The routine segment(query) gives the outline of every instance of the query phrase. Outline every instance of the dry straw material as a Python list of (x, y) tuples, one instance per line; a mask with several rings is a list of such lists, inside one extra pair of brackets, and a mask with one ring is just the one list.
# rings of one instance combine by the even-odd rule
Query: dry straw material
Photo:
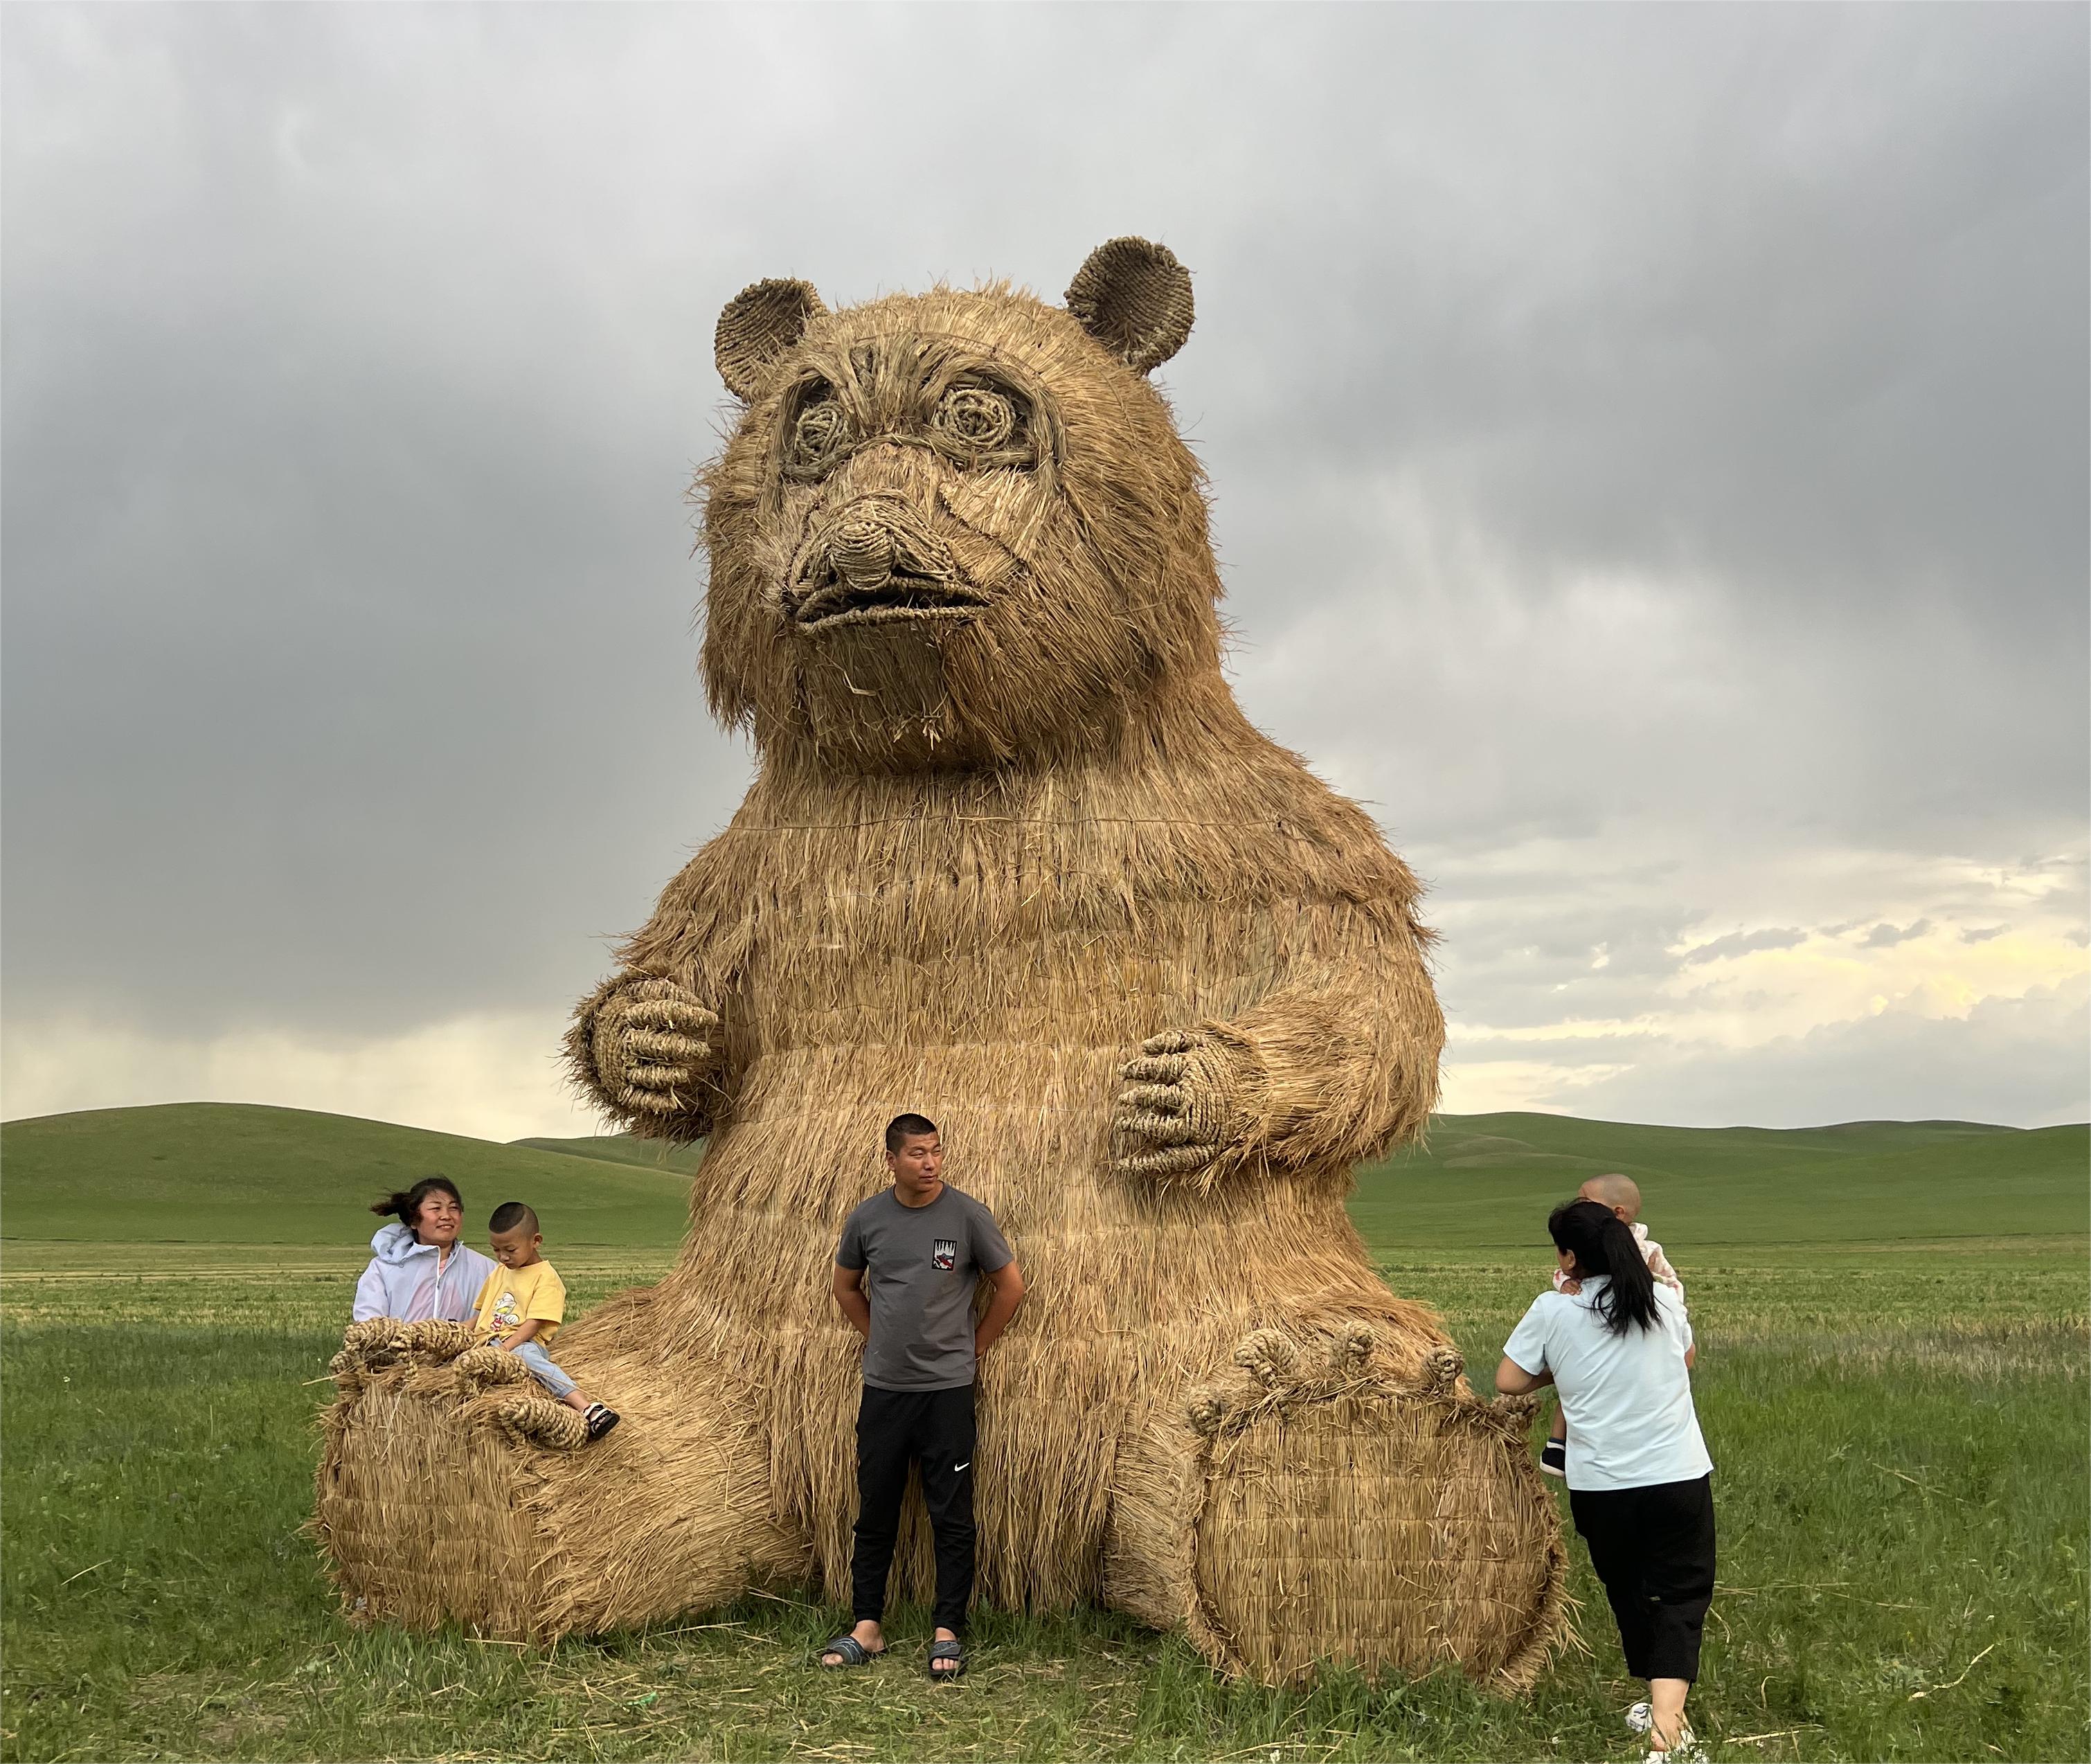
[[(761, 282), (728, 306), (718, 330), (720, 373), (747, 408), (701, 485), (711, 569), (703, 672), (714, 709), (754, 736), (761, 770), (734, 822), (677, 876), (567, 1037), (573, 1076), (603, 1111), (640, 1135), (709, 1142), (677, 1266), (563, 1331), (560, 1361), (626, 1417), (603, 1443), (573, 1451), (550, 1405), (443, 1335), (382, 1326), (345, 1346), (320, 1474), (317, 1525), (351, 1611), (418, 1625), (449, 1617), (525, 1639), (642, 1623), (808, 1576), (836, 1598), (847, 1588), (860, 1346), (827, 1295), (842, 1218), (883, 1183), (880, 1131), (903, 1110), (940, 1122), (953, 1180), (994, 1209), (1021, 1260), (1032, 1296), (982, 1369), (977, 1478), (981, 1598), (1015, 1609), (1102, 1602), (1187, 1632), (1221, 1669), (1291, 1682), (1330, 1660), (1418, 1674), (1450, 1662), (1501, 1689), (1528, 1684), (1560, 1628), (1563, 1559), (1551, 1507), (1524, 1445), (1525, 1410), (1477, 1403), (1434, 1316), (1391, 1295), (1373, 1272), (1343, 1206), (1351, 1166), (1421, 1133), (1434, 1102), (1442, 1033), (1412, 877), (1365, 815), (1247, 723), (1226, 688), (1201, 473), (1145, 373), (1181, 346), (1192, 314), (1188, 274), (1164, 248), (1120, 239), (1092, 256), (1061, 309), (1002, 287), (890, 298), (832, 313), (804, 282)], [(912, 1502), (895, 1591), (920, 1597), (930, 1581), (926, 1528)]]

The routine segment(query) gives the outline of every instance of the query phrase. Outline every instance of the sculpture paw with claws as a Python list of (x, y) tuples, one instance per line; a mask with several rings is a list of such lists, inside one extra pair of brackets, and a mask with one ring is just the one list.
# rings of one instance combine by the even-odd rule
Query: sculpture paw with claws
[(1186, 1182), (1201, 1188), (1209, 1185), (1244, 1137), (1252, 1118), (1244, 1102), (1255, 1080), (1248, 1057), (1208, 1029), (1166, 1032), (1144, 1041), (1139, 1056), (1124, 1063), (1112, 1127), (1113, 1161), (1120, 1175), (1166, 1182)]
[(722, 1060), (719, 1018), (689, 991), (672, 979), (627, 977), (606, 986), (584, 1012), (568, 1042), (571, 1059), (607, 1100), (627, 1115), (639, 1131), (707, 1114), (710, 1100), (708, 1094)]

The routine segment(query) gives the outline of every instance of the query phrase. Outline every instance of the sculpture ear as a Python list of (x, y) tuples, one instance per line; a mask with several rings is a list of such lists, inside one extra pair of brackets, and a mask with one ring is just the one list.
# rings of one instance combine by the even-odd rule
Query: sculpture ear
[(740, 292), (722, 309), (715, 334), (715, 358), (718, 373), (729, 390), (744, 402), (751, 402), (759, 392), (776, 360), (800, 339), (810, 320), (826, 309), (813, 285), (798, 279), (770, 279), (757, 282)]
[(1192, 329), (1195, 311), (1189, 272), (1166, 247), (1130, 236), (1113, 239), (1092, 252), (1071, 283), (1066, 298), (1067, 309), (1102, 345), (1142, 375), (1171, 358), (1182, 346)]

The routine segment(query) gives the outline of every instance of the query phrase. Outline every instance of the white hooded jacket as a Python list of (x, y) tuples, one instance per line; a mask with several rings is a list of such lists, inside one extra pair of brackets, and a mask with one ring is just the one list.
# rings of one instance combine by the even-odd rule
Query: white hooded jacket
[(352, 1313), (355, 1322), (384, 1317), (412, 1322), (433, 1318), (468, 1322), (481, 1287), (497, 1265), (488, 1257), (458, 1243), (438, 1266), (438, 1246), (418, 1242), (410, 1227), (399, 1222), (380, 1227), (370, 1241), (374, 1257), (358, 1281)]

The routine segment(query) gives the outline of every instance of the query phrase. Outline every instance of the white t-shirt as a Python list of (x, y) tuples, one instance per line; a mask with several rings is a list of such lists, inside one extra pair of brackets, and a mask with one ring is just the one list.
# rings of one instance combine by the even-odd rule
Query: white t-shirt
[(1537, 1297), (1505, 1344), (1504, 1354), (1530, 1375), (1551, 1372), (1569, 1427), (1565, 1479), (1571, 1490), (1611, 1490), (1688, 1481), (1709, 1473), (1712, 1467), (1694, 1410), (1684, 1356), (1693, 1337), (1683, 1303), (1660, 1283), (1654, 1289), (1658, 1321), (1646, 1330), (1632, 1325), (1623, 1334), (1614, 1334), (1593, 1303), (1610, 1277), (1585, 1277), (1578, 1296), (1550, 1291)]

